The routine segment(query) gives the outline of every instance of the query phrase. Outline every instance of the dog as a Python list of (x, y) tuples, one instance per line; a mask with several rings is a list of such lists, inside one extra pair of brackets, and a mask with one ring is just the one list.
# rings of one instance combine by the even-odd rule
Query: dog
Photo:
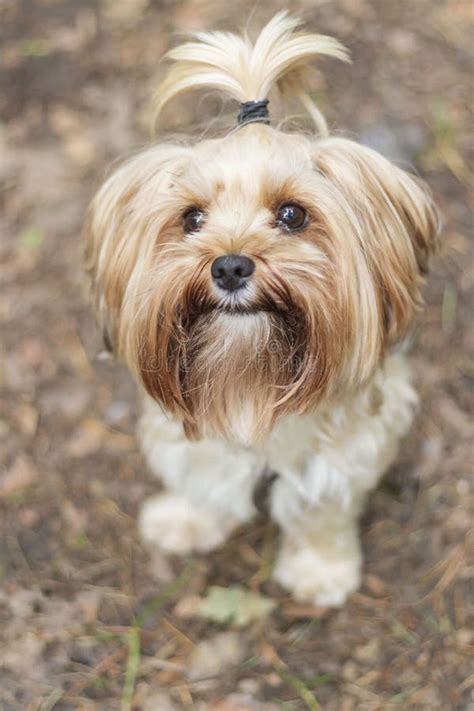
[[(439, 215), (425, 185), (374, 151), (347, 139), (330, 135), (323, 116), (310, 97), (310, 62), (320, 54), (349, 62), (349, 52), (332, 37), (302, 32), (298, 20), (281, 11), (264, 27), (253, 45), (248, 37), (221, 32), (202, 32), (166, 55), (174, 62), (156, 94), (156, 112), (182, 93), (202, 88), (217, 90), (241, 104), (236, 125), (222, 136), (187, 142), (164, 141), (131, 158), (107, 180), (92, 202), (86, 226), (86, 263), (99, 322), (110, 348), (125, 361), (144, 393), (144, 412), (138, 432), (148, 465), (164, 484), (164, 491), (144, 503), (138, 520), (143, 541), (175, 555), (209, 551), (222, 544), (235, 528), (256, 516), (255, 492), (266, 484), (269, 514), (282, 530), (282, 542), (274, 568), (273, 577), (298, 600), (321, 606), (340, 606), (361, 583), (361, 556), (357, 523), (367, 497), (396, 456), (400, 440), (412, 425), (417, 399), (403, 345), (422, 302), (421, 289), (439, 234)], [(274, 90), (285, 100), (299, 100), (316, 125), (312, 133), (289, 131), (270, 124), (269, 93)]]

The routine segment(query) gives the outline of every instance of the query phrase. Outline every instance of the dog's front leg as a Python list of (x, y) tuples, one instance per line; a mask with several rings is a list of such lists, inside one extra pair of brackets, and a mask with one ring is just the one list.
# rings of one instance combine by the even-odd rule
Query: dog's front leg
[(157, 547), (170, 554), (186, 555), (192, 552), (207, 552), (223, 544), (235, 527), (239, 525), (239, 520), (234, 516), (221, 513), (216, 509), (204, 504), (195, 502), (181, 495), (170, 492), (164, 492), (146, 500), (142, 506), (138, 522), (140, 534), (143, 542)]
[(283, 479), (275, 485), (272, 500), (272, 516), (282, 528), (283, 540), (274, 571), (274, 579), (293, 594), (294, 599), (322, 606), (339, 606), (360, 586), (362, 557), (358, 528), (358, 519), (361, 507), (362, 496), (353, 497), (350, 492), (332, 491), (321, 491), (320, 498), (316, 495), (306, 497), (289, 481)]
[(263, 466), (258, 456), (250, 450), (221, 440), (205, 439), (190, 443), (185, 437), (180, 423), (165, 416), (154, 403), (147, 402), (139, 433), (143, 451), (153, 473), (161, 479), (167, 490), (147, 500), (142, 507), (139, 519), (139, 529), (144, 542), (155, 545), (168, 552), (183, 555), (194, 551), (205, 552), (220, 546), (238, 525), (250, 519), (255, 513), (252, 497), (254, 487)]
[(361, 571), (361, 555), (357, 524), (357, 517), (342, 511), (333, 505), (326, 508), (309, 509), (300, 520), (297, 526), (284, 532), (283, 540), (274, 571), (274, 579), (291, 592), (296, 600), (307, 602), (320, 606), (341, 606), (349, 595), (359, 587)]

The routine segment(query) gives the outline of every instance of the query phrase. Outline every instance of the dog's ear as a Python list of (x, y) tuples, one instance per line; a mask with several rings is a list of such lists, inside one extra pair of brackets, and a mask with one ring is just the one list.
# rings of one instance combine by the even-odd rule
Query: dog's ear
[(421, 301), (422, 278), (428, 271), (429, 258), (435, 252), (440, 226), (439, 214), (426, 188), (422, 182), (398, 168), (375, 151), (345, 139), (328, 138), (316, 141), (314, 155), (315, 168), (329, 181), (335, 193), (335, 199), (343, 202), (349, 212), (354, 229), (353, 237), (366, 261), (376, 285), (384, 318), (385, 338), (389, 343), (403, 338)]
[(84, 228), (86, 270), (89, 274), (96, 309), (106, 348), (117, 353), (121, 352), (120, 333), (122, 310), (126, 294), (132, 280), (139, 282), (141, 270), (153, 260), (153, 252), (169, 213), (174, 214), (171, 206), (164, 207), (173, 192), (174, 183), (184, 164), (188, 162), (189, 149), (171, 145), (165, 145), (152, 148), (134, 157), (112, 174), (99, 191), (90, 206)]

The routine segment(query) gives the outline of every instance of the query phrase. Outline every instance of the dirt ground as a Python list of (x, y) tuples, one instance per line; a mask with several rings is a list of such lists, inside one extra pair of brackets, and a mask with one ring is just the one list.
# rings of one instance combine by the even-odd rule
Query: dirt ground
[[(474, 710), (472, 654), (473, 557), (473, 530), (471, 394), (472, 376), (472, 232), (470, 223), (472, 126), (472, 3), (468, 0), (306, 0), (258, 3), (253, 11), (255, 25), (283, 6), (299, 13), (314, 30), (335, 35), (351, 48), (354, 65), (326, 62), (316, 91), (332, 126), (425, 175), (444, 214), (443, 250), (433, 269), (426, 291), (427, 307), (417, 327), (413, 355), (422, 406), (416, 427), (405, 443), (396, 466), (373, 497), (362, 525), (366, 562), (363, 586), (339, 612), (297, 606), (268, 578), (278, 535), (264, 519), (237, 534), (221, 551), (189, 561), (168, 560), (144, 550), (137, 537), (135, 519), (140, 502), (158, 487), (147, 472), (133, 436), (138, 410), (135, 388), (123, 367), (104, 357), (82, 283), (80, 231), (86, 204), (112, 163), (147, 143), (151, 96), (163, 51), (176, 42), (180, 32), (202, 28), (240, 28), (254, 7), (246, 1), (188, 0), (5, 0), (0, 4), (1, 57), (0, 68), (0, 146), (2, 382), (0, 414), (0, 710), (232, 711), (402, 709)], [(250, 600), (251, 625), (233, 609), (218, 622), (215, 606), (209, 620), (198, 603), (215, 585), (261, 594), (263, 602), (277, 601), (273, 609)], [(221, 106), (211, 99), (178, 105), (165, 116), (170, 127), (186, 129), (192, 105), (205, 125)]]

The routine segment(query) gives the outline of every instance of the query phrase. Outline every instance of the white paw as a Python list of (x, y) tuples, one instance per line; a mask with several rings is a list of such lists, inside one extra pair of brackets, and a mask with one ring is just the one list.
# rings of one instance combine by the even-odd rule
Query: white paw
[(141, 537), (144, 542), (156, 546), (169, 553), (184, 555), (193, 551), (206, 552), (215, 548), (222, 544), (236, 525), (235, 520), (230, 517), (225, 518), (215, 513), (197, 507), (185, 499), (168, 493), (164, 493), (148, 499), (143, 505), (139, 514), (138, 525)]
[(340, 553), (334, 558), (329, 557), (329, 551), (325, 551), (325, 555), (310, 546), (293, 550), (285, 549), (280, 553), (273, 576), (277, 582), (291, 592), (296, 601), (307, 602), (324, 607), (338, 607), (344, 604), (348, 596), (360, 587), (361, 577), (361, 557), (358, 549), (350, 550), (344, 558)]

